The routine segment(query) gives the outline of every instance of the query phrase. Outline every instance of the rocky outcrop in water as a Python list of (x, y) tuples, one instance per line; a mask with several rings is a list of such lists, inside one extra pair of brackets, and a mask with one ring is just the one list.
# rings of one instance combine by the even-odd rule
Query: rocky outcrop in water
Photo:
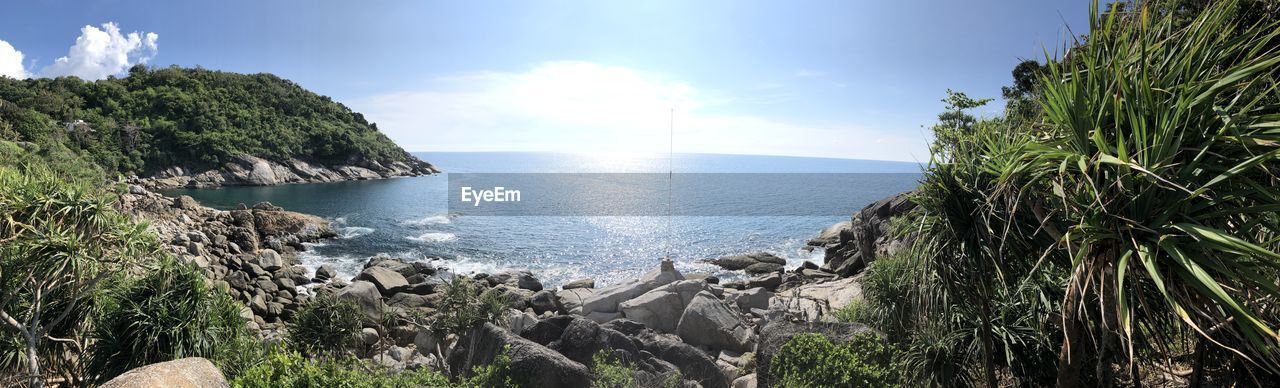
[(294, 183), (325, 182), (380, 179), (394, 177), (428, 175), (440, 172), (435, 167), (406, 153), (406, 162), (383, 163), (367, 160), (351, 160), (344, 164), (325, 165), (306, 162), (298, 159), (275, 161), (248, 155), (239, 155), (213, 169), (198, 171), (176, 166), (163, 170), (150, 177), (134, 179), (132, 183), (137, 183), (152, 189), (159, 189), (183, 187), (260, 186)]
[(822, 268), (842, 276), (851, 276), (862, 271), (879, 256), (888, 254), (906, 246), (907, 242), (889, 234), (889, 226), (891, 218), (906, 214), (916, 207), (910, 199), (911, 192), (904, 192), (872, 203), (853, 215), (850, 220), (838, 223), (820, 232), (819, 236), (809, 241), (809, 245), (825, 249), (825, 263)]

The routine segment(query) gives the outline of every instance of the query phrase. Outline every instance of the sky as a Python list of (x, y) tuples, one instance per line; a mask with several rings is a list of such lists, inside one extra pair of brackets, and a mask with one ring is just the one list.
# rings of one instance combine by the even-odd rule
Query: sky
[(0, 14), (0, 75), (19, 78), (73, 75), (92, 80), (122, 74), (133, 64), (193, 66), (244, 73), (271, 72), (358, 110), (409, 151), (682, 152), (807, 156), (908, 161), (927, 161), (928, 126), (935, 121), (947, 88), (998, 101), (975, 112), (989, 117), (1000, 112), (1000, 87), (1011, 83), (1010, 71), (1021, 59), (1038, 59), (1087, 28), (1088, 0), (862, 1), (295, 1), (41, 1), (8, 3)]

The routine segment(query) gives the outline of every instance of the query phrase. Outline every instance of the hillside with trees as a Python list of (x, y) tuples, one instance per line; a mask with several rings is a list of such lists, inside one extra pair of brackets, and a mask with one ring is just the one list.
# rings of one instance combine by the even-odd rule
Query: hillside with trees
[(277, 162), (295, 159), (319, 166), (349, 165), (367, 167), (401, 162), (420, 170), (422, 163), (404, 151), (360, 114), (325, 96), (315, 94), (286, 79), (263, 73), (250, 75), (194, 68), (151, 68), (137, 64), (125, 77), (86, 82), (74, 77), (15, 79), (0, 77), (0, 140), (33, 143), (41, 147), (67, 147), (109, 171), (146, 176), (176, 166), (192, 171), (214, 169), (242, 154)]

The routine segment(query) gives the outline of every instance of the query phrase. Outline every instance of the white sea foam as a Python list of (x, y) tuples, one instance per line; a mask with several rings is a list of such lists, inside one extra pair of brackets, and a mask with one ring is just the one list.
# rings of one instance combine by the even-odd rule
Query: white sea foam
[(457, 236), (451, 233), (437, 232), (428, 232), (417, 236), (410, 236), (405, 238), (409, 240), (421, 243), (444, 242), (449, 242), (457, 240)]
[(357, 237), (365, 235), (373, 232), (375, 230), (373, 228), (353, 226), (351, 227), (343, 227), (338, 229), (339, 238), (348, 239)]
[(433, 215), (413, 220), (407, 220), (400, 222), (401, 225), (410, 226), (422, 226), (442, 224), (447, 224), (451, 223), (451, 218), (446, 215)]

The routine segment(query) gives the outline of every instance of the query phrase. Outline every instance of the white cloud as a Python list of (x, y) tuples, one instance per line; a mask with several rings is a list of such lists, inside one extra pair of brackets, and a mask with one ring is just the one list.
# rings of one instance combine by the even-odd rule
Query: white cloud
[(22, 52), (17, 50), (6, 41), (0, 40), (0, 76), (8, 77), (18, 79), (24, 79), (29, 77), (23, 65), (23, 60), (24, 56)]
[(477, 72), (435, 79), (426, 88), (373, 96), (350, 102), (402, 146), (412, 151), (540, 151), (563, 152), (667, 152), (669, 141), (668, 127), (673, 107), (675, 112), (674, 151), (695, 152), (835, 157), (914, 161), (925, 148), (919, 139), (863, 128), (856, 125), (807, 126), (750, 115), (753, 104), (732, 96), (720, 96), (679, 81), (623, 67), (567, 61), (544, 63), (524, 72)]
[(81, 34), (65, 56), (58, 59), (41, 70), (40, 75), (46, 77), (72, 75), (88, 80), (95, 80), (122, 73), (134, 64), (145, 63), (157, 52), (158, 34), (133, 32), (122, 34), (115, 23), (107, 22), (99, 28), (87, 25), (81, 29)]

